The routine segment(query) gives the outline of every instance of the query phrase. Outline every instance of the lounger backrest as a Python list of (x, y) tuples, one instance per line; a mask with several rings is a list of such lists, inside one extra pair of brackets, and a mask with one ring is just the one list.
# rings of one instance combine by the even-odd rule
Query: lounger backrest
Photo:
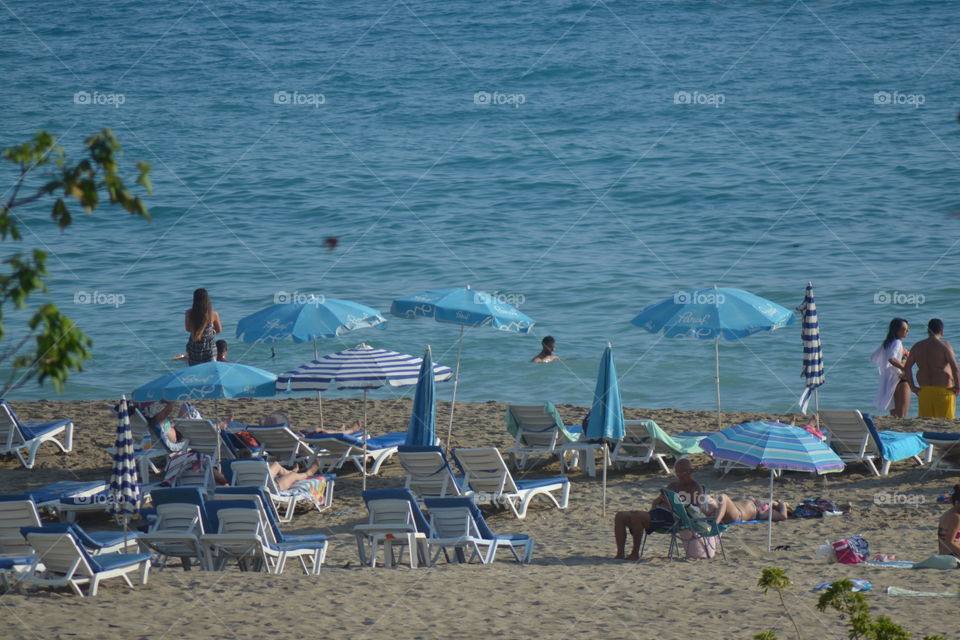
[(454, 450), (456, 456), (465, 473), (467, 483), (475, 492), (490, 493), (497, 496), (503, 493), (513, 494), (518, 492), (517, 486), (498, 449), (494, 447), (481, 447), (479, 448), (458, 448)]
[(41, 527), (41, 520), (35, 504), (32, 500), (16, 500), (14, 501), (0, 501), (0, 554), (7, 555), (29, 555), (30, 548), (19, 530), (24, 527)]
[(197, 469), (192, 466), (186, 467), (177, 477), (174, 482), (175, 488), (196, 488), (202, 491), (206, 495), (210, 495), (216, 486), (216, 484), (213, 473), (213, 467), (209, 458), (203, 458)]
[(266, 462), (257, 460), (238, 460), (231, 462), (230, 466), (231, 474), (230, 482), (232, 486), (241, 487), (245, 486), (260, 487), (266, 487), (271, 477), (269, 466)]
[(254, 503), (250, 502), (248, 507), (231, 507), (218, 509), (217, 518), (219, 526), (218, 533), (225, 534), (248, 534), (261, 535), (264, 529), (261, 515)]
[(819, 415), (821, 426), (827, 430), (828, 443), (840, 456), (848, 456), (879, 455), (876, 444), (873, 440), (861, 413), (855, 411), (821, 411)]
[(429, 524), (419, 507), (413, 494), (408, 489), (381, 489), (362, 491), (362, 496), (367, 506), (369, 513), (368, 524), (412, 524), (417, 531), (427, 534), (430, 529)]
[(342, 434), (333, 435), (332, 433), (318, 437), (312, 437), (307, 439), (315, 449), (324, 449), (336, 455), (348, 454), (357, 449), (362, 450), (363, 446), (362, 442), (359, 438), (355, 439), (359, 444), (340, 436)]
[(460, 491), (441, 447), (433, 446), (418, 447), (400, 446), (397, 454), (406, 473), (406, 480), (405, 487), (421, 498), (434, 497), (443, 497), (447, 495), (459, 495)]
[(555, 448), (559, 433), (559, 427), (551, 414), (544, 412), (544, 405), (510, 405), (509, 410), (518, 426), (517, 437), (517, 444), (522, 443), (529, 447), (544, 448)]
[(168, 532), (188, 533), (195, 535), (201, 535), (205, 533), (202, 514), (199, 506), (193, 504), (179, 503), (158, 505), (156, 509), (158, 517), (149, 533)]
[(247, 429), (269, 454), (274, 456), (283, 463), (291, 464), (298, 457), (312, 453), (310, 446), (286, 425), (251, 427)]
[(91, 556), (85, 552), (72, 535), (67, 533), (44, 532), (43, 528), (28, 527), (23, 529), (23, 534), (32, 548), (36, 551), (47, 572), (63, 574), (68, 577), (75, 575), (91, 576), (100, 568)]
[(440, 499), (432, 498), (425, 501), (430, 517), (430, 522), (432, 530), (431, 537), (448, 538), (454, 538), (462, 536), (469, 536), (486, 539), (492, 539), (492, 535), (483, 535), (474, 516), (474, 511), (470, 507), (474, 504), (470, 498), (444, 498)]
[(25, 442), (24, 437), (19, 428), (19, 422), (11, 406), (4, 400), (0, 400), (0, 441), (4, 442), (8, 449), (17, 444), (21, 444)]
[(219, 432), (215, 425), (209, 420), (177, 419), (173, 421), (173, 425), (188, 442), (189, 449), (210, 456), (216, 464), (225, 453)]
[(266, 494), (264, 488), (247, 486), (245, 487), (220, 487), (216, 489), (216, 495), (218, 499), (245, 500), (254, 502), (261, 513), (267, 535), (267, 539), (271, 542), (278, 542), (283, 541), (284, 537), (279, 525), (279, 518), (274, 503)]

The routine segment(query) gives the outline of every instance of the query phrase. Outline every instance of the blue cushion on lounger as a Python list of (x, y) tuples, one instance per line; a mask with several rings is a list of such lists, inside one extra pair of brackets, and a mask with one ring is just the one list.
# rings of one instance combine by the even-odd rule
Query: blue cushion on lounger
[(515, 484), (519, 490), (532, 489), (544, 487), (556, 484), (565, 484), (569, 483), (569, 479), (565, 477), (556, 477), (554, 478), (532, 479), (525, 479), (515, 480)]
[(870, 415), (863, 414), (864, 420), (881, 453), (881, 457), (886, 461), (895, 462), (919, 455), (929, 446), (920, 433), (908, 433), (892, 431), (878, 431)]
[(53, 430), (71, 423), (71, 420), (64, 419), (64, 420), (45, 422), (20, 422), (20, 429), (25, 438), (29, 440), (37, 438)]

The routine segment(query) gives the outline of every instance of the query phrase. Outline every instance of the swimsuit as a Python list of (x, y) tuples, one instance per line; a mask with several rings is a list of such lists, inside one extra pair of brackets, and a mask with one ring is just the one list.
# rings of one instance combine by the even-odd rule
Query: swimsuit
[(213, 326), (209, 324), (198, 341), (189, 340), (186, 346), (189, 367), (190, 366), (215, 360), (216, 355), (215, 332)]
[(927, 385), (921, 387), (919, 393), (919, 406), (918, 413), (919, 417), (954, 418), (955, 414), (956, 394), (948, 387)]

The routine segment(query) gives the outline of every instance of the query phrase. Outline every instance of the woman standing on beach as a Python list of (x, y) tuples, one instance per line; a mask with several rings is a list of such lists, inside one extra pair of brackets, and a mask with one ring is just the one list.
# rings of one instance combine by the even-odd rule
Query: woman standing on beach
[(221, 321), (218, 313), (212, 309), (212, 304), (206, 289), (199, 288), (194, 291), (192, 307), (185, 312), (185, 330), (191, 335), (186, 347), (188, 362), (190, 366), (215, 360), (217, 352), (214, 336), (222, 331)]
[(909, 332), (908, 322), (901, 318), (894, 318), (889, 324), (887, 336), (882, 344), (871, 356), (871, 360), (878, 368), (880, 375), (879, 389), (875, 397), (875, 406), (880, 411), (890, 411), (891, 415), (897, 417), (906, 417), (909, 411), (910, 397), (910, 386), (904, 377), (904, 364), (909, 354), (902, 344)]

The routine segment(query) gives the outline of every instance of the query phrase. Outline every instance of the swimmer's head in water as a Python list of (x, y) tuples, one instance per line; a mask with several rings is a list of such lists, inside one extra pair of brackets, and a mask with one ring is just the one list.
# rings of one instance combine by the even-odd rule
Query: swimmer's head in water
[(545, 336), (541, 342), (543, 348), (548, 349), (552, 351), (555, 347), (555, 343), (556, 343), (555, 339), (551, 336)]

